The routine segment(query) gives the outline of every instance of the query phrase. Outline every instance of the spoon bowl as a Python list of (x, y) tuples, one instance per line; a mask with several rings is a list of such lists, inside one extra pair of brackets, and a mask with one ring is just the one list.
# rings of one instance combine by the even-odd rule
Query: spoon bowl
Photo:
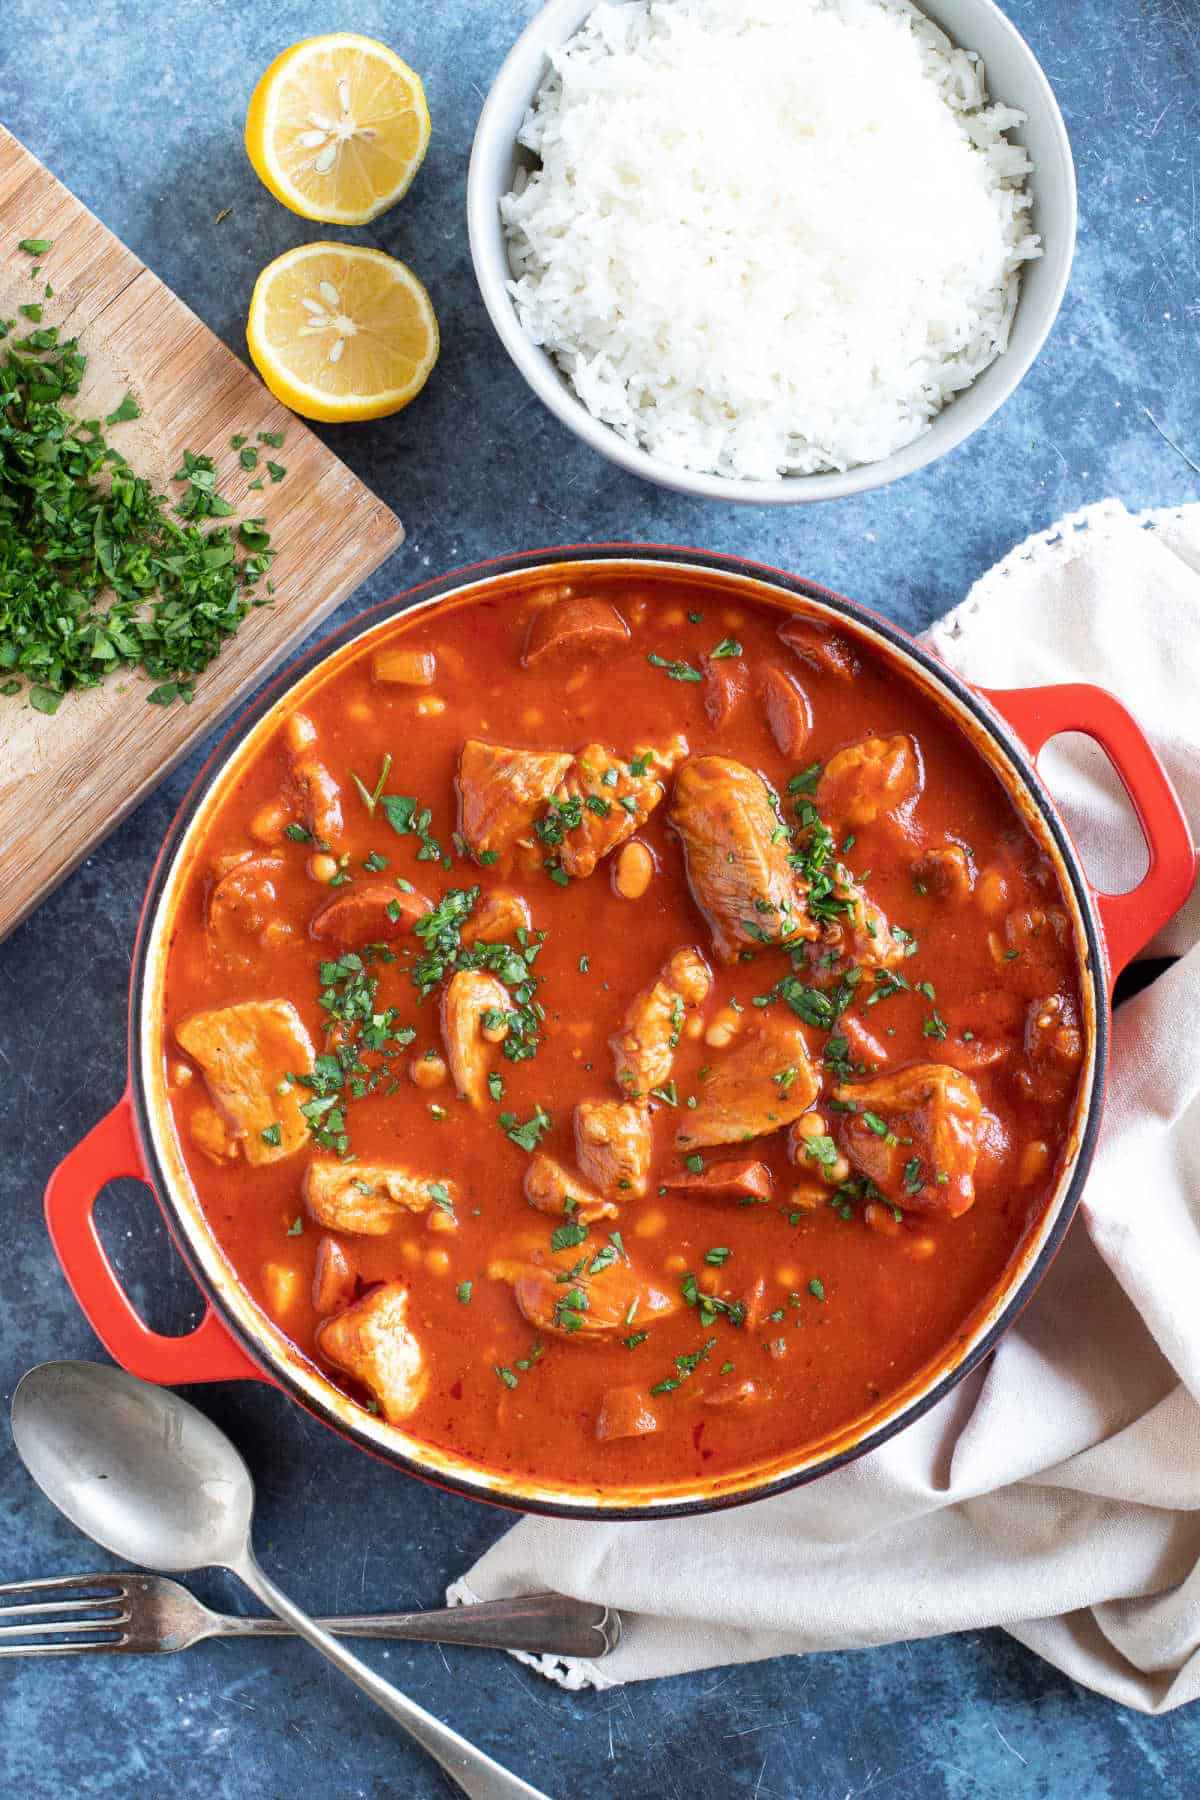
[(258, 1566), (250, 1542), (255, 1493), (250, 1470), (230, 1440), (197, 1409), (167, 1389), (155, 1387), (110, 1366), (66, 1361), (40, 1365), (27, 1373), (17, 1386), (12, 1405), (12, 1431), (17, 1452), (42, 1491), (81, 1531), (116, 1556), (160, 1570), (183, 1571), (218, 1565), (235, 1572), (258, 1598), (341, 1671), (417, 1741), (472, 1800), (548, 1800), (384, 1680), (293, 1603)]
[(255, 1497), (249, 1468), (228, 1438), (200, 1412), (167, 1390), (153, 1387), (112, 1368), (85, 1362), (58, 1362), (34, 1367), (19, 1383), (12, 1402), (12, 1430), (17, 1451), (39, 1487), (82, 1532), (116, 1556), (152, 1568), (180, 1572), (213, 1565), (234, 1566), (247, 1545)]

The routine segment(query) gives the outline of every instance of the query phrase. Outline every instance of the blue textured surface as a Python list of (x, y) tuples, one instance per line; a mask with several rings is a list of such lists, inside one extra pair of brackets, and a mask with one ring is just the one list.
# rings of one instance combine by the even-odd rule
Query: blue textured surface
[[(1200, 16), (1191, 0), (1010, 0), (1062, 101), (1079, 164), (1082, 227), (1075, 276), (1052, 341), (1019, 393), (971, 443), (920, 476), (853, 502), (776, 514), (699, 506), (639, 484), (580, 449), (531, 399), (493, 340), (471, 276), (462, 209), (472, 124), (494, 69), (533, 7), (462, 0), (359, 1), (353, 8), (287, 0), (6, 0), (0, 11), (0, 117), (239, 352), (251, 281), (268, 257), (325, 231), (279, 208), (252, 176), (239, 143), (244, 106), (257, 72), (288, 42), (346, 24), (390, 41), (425, 74), (435, 131), (428, 159), (404, 204), (360, 237), (408, 259), (429, 284), (443, 327), (443, 359), (423, 397), (398, 420), (328, 433), (331, 443), (405, 518), (409, 540), (351, 607), (485, 554), (561, 541), (626, 537), (689, 542), (782, 563), (914, 625), (933, 617), (1013, 542), (1086, 501), (1114, 492), (1133, 508), (1195, 499), (1200, 483), (1177, 445), (1200, 462), (1197, 241)], [(701, 1675), (599, 1696), (565, 1696), (502, 1657), (399, 1645), (367, 1655), (413, 1694), (555, 1796), (845, 1796), (879, 1792), (894, 1800), (972, 1800), (978, 1796), (1182, 1796), (1200, 1791), (1200, 1710), (1149, 1721), (1094, 1698), (994, 1632)], [(0, 1682), (0, 1785), (7, 1794), (273, 1798), (309, 1788), (330, 1796), (442, 1795), (443, 1781), (382, 1717), (301, 1647), (210, 1644), (171, 1661), (6, 1662)], [(6, 1402), (23, 1369), (44, 1357), (100, 1354), (55, 1265), (40, 1220), (40, 1193), (51, 1167), (120, 1093), (127, 974), (139, 900), (156, 848), (199, 757), (175, 774), (0, 951), (0, 1200), (6, 1269), (0, 1289), (0, 1390)], [(244, 1449), (260, 1485), (259, 1545), (271, 1573), (315, 1611), (430, 1603), (505, 1525), (503, 1515), (436, 1493), (368, 1461), (265, 1389), (220, 1387), (196, 1395)], [(106, 1237), (153, 1324), (178, 1331), (196, 1319), (194, 1292), (174, 1261), (150, 1196), (125, 1184), (101, 1208)], [(6, 1448), (0, 1451), (1, 1573), (9, 1579), (99, 1566), (103, 1559), (54, 1514)], [(231, 1580), (196, 1583), (217, 1603), (240, 1605)]]

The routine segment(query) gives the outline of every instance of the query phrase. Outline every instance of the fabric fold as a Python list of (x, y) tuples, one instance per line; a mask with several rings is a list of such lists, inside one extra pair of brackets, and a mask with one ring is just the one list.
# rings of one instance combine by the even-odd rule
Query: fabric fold
[[(627, 1625), (621, 1645), (602, 1663), (523, 1658), (566, 1686), (602, 1686), (771, 1656), (853, 1648), (997, 1624), (1074, 1678), (1128, 1706), (1157, 1713), (1200, 1697), (1200, 1019), (1200, 901), (1196, 894), (1148, 950), (1180, 959), (1117, 1014), (1106, 1117), (1079, 1215), (1041, 1288), (990, 1359), (935, 1408), (876, 1452), (802, 1489), (715, 1516), (625, 1525), (526, 1518), (488, 1551), (449, 1596), (464, 1601), (548, 1588), (619, 1606)], [(1194, 828), (1200, 827), (1200, 505), (1135, 518), (1110, 499), (1021, 544), (928, 633), (928, 643), (963, 677), (991, 688), (1084, 680), (1110, 689), (1139, 717), (1175, 780)], [(1066, 814), (1090, 874), (1115, 892), (1134, 883), (1147, 858), (1120, 787), (1094, 745), (1049, 745), (1041, 769)]]

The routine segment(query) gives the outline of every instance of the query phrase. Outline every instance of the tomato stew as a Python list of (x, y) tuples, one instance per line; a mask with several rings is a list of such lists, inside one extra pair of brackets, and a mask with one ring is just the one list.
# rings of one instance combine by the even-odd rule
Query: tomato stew
[(998, 780), (930, 700), (861, 641), (692, 574), (606, 571), (555, 586), (540, 575), (397, 621), (313, 678), (209, 806), (172, 921), (165, 976), (164, 1074), (177, 1138), (206, 1221), (247, 1291), (327, 1378), (417, 1439), (500, 1474), (600, 1491), (678, 1488), (767, 1464), (845, 1431), (954, 1354), (1045, 1210), (1071, 1148), (1084, 1055), (1079, 958), (1056, 872)]

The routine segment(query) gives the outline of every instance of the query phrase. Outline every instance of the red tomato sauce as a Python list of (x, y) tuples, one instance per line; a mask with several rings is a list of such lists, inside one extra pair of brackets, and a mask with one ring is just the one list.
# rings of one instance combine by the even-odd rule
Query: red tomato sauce
[[(1042, 1216), (1070, 1145), (1083, 1052), (1079, 970), (1070, 915), (1053, 868), (997, 779), (934, 705), (849, 630), (781, 639), (782, 612), (697, 576), (610, 573), (548, 588), (544, 577), (398, 622), (299, 694), (288, 720), (218, 795), (173, 922), (165, 986), (165, 1069), (175, 1130), (206, 1219), (245, 1288), (328, 1378), (417, 1437), (488, 1468), (594, 1491), (677, 1488), (801, 1453), (872, 1413), (952, 1349), (999, 1286), (1023, 1238)], [(582, 831), (543, 794), (513, 846), (481, 859), (461, 837), (471, 807), (458, 782), (464, 740), (573, 758), (601, 744), (625, 771), (678, 734), (685, 739), (646, 818), (624, 809), (654, 868), (644, 894), (621, 893), (621, 845), (583, 879), (562, 873), (563, 843)], [(447, 974), (419, 998), (414, 909), (472, 889), (526, 901), (530, 936), (510, 943), (537, 981), (522, 1028), (538, 1045), (517, 1059), (478, 1026), (467, 1051), (487, 1082), (474, 1102), (459, 1096), (443, 1027)], [(390, 1053), (361, 1052), (372, 1088), (357, 1098), (349, 1075), (324, 1114), (298, 1122), (297, 1107), (324, 1097), (274, 1044), (282, 1125), (251, 1109), (202, 1020), (254, 1002), (288, 1002), (318, 1057), (347, 1040), (319, 998), (345, 954), (357, 958)], [(688, 839), (673, 821), (690, 764), (722, 804), (730, 763), (766, 790), (780, 836), (763, 850), (799, 886), (780, 912), (733, 900), (724, 925), (744, 940), (722, 961), (700, 862), (751, 880), (750, 809), (739, 800)], [(693, 949), (710, 976), (704, 999), (675, 1010), (669, 1076), (653, 1094), (619, 1087), (609, 1040), (678, 950)], [(746, 1104), (768, 1108), (754, 1136), (688, 1148), (688, 1117), (711, 1117), (705, 1089), (766, 1020), (803, 1040), (784, 1065), (745, 1074)], [(650, 1149), (644, 1189), (586, 1178), (573, 1109), (588, 1100), (621, 1102)], [(417, 1210), (380, 1195), (375, 1176), (348, 1194), (385, 1213), (370, 1233), (320, 1223), (306, 1176), (313, 1161), (334, 1171), (397, 1169), (416, 1182)], [(395, 900), (381, 949), (313, 939), (313, 919), (333, 902), (383, 887)], [(534, 1210), (523, 1187), (539, 1152), (610, 1210), (587, 1223)], [(753, 1162), (759, 1192), (707, 1193), (668, 1182)], [(829, 831), (833, 911), (812, 919), (814, 822)], [(570, 630), (581, 595), (616, 613), (624, 631)], [(861, 922), (866, 899), (879, 914), (875, 935), (848, 954), (848, 915)], [(806, 1106), (793, 1126), (773, 1123), (771, 1093)], [(390, 823), (429, 810), (424, 838)], [(625, 884), (636, 889), (646, 859), (634, 852)]]

